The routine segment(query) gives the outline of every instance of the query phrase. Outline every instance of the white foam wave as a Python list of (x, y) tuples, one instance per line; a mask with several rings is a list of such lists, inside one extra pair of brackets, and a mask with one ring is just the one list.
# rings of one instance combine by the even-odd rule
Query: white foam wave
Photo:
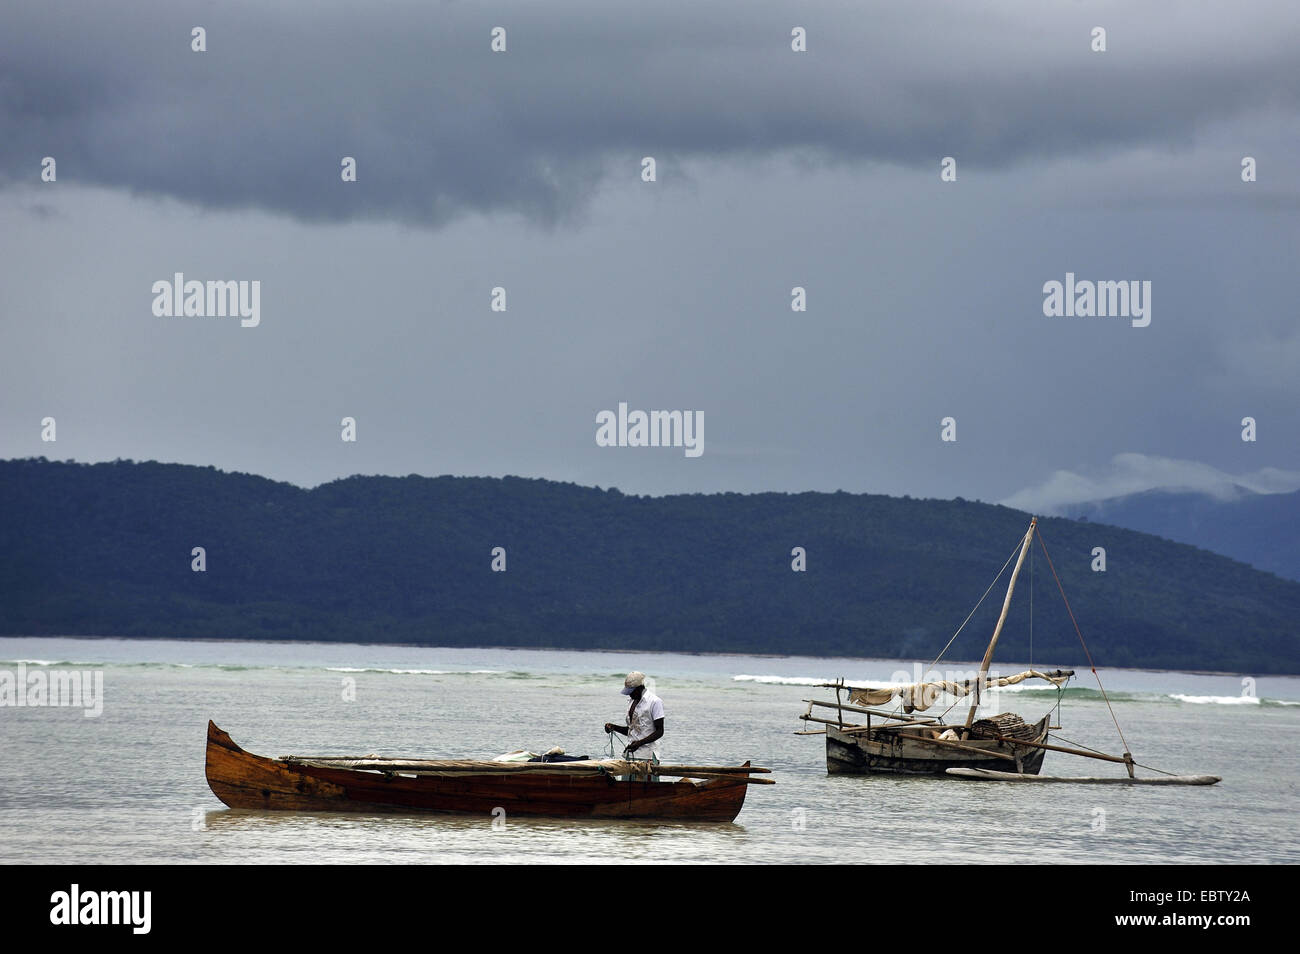
[(762, 684), (808, 686), (817, 686), (832, 681), (824, 677), (792, 677), (772, 675), (760, 675), (741, 674), (733, 676), (733, 681), (742, 682), (749, 682)]
[(368, 672), (396, 674), (437, 675), (466, 674), (496, 674), (502, 671), (489, 669), (459, 670), (416, 669), (398, 668), (369, 668), (347, 667), (326, 667), (327, 671), (354, 673)]
[(1258, 697), (1241, 695), (1237, 696), (1222, 696), (1192, 695), (1177, 693), (1171, 693), (1170, 697), (1182, 702), (1194, 704), (1247, 705), (1258, 705), (1261, 701)]
[[(732, 676), (733, 681), (763, 684), (805, 686), (820, 686), (834, 681), (825, 677), (809, 677), (741, 674)], [(850, 680), (845, 681), (851, 686), (878, 688), (895, 688), (913, 684), (909, 681), (879, 679)], [(989, 692), (1015, 692), (1045, 689), (1055, 692), (1055, 687), (1050, 685), (1029, 685), (1024, 683), (1005, 687), (990, 687)]]

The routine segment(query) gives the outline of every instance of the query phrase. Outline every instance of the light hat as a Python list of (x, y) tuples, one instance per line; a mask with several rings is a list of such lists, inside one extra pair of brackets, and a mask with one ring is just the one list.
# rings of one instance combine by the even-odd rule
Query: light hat
[(645, 680), (645, 674), (638, 671), (632, 671), (625, 677), (624, 687), (620, 692), (625, 695), (631, 695), (636, 688), (644, 686)]

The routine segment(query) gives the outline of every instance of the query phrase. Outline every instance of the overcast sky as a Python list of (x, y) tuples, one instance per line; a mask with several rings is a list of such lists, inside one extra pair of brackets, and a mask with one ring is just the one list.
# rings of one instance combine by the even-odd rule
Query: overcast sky
[[(538, 476), (645, 493), (830, 489), (997, 500), (1046, 509), (1063, 501), (1156, 486), (1300, 488), (1300, 184), (1300, 8), (1291, 0), (1263, 2), (802, 4), (344, 3), (305, 2), (9, 4), (0, 23), (0, 458), (153, 459), (217, 466), (312, 485), (353, 473)], [(180, 271), (189, 279), (261, 281), (261, 320), (155, 317), (151, 285)], [(701, 411), (705, 450), (597, 447), (595, 414), (623, 402), (633, 408)], [(1043, 316), (1044, 282), (1077, 279), (1151, 281), (1151, 322)], [(341, 157), (357, 158), (358, 182), (341, 182)], [(357, 418), (358, 441), (340, 441), (342, 417)], [(658, 182), (641, 181), (643, 156), (657, 158)], [(957, 418), (957, 442), (939, 440), (943, 417)], [(957, 159), (957, 182), (940, 181), (942, 157)], [(808, 311), (791, 312), (794, 285), (807, 288)], [(57, 418), (57, 443), (41, 442), (43, 417)], [(507, 289), (507, 312), (489, 309), (492, 287)], [(790, 50), (795, 26), (807, 28), (807, 53)], [(192, 27), (206, 28), (207, 52), (191, 51)], [(1240, 440), (1244, 416), (1257, 419), (1258, 441)], [(40, 181), (44, 156), (56, 158), (57, 182)], [(1257, 160), (1258, 182), (1241, 181), (1244, 156)], [(495, 26), (506, 28), (507, 52), (489, 50)], [(1090, 49), (1095, 26), (1106, 28), (1106, 53)]]

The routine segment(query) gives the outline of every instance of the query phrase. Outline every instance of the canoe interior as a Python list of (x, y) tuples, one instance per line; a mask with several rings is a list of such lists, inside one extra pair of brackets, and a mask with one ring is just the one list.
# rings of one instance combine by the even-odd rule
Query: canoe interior
[[(870, 733), (848, 731), (829, 724), (826, 729), (827, 773), (857, 775), (892, 774), (943, 776), (949, 768), (993, 768), (1037, 776), (1044, 762), (1045, 750), (998, 739), (973, 737), (961, 742), (962, 749), (909, 738), (920, 735), (929, 736), (931, 730), (912, 726), (899, 729), (879, 728)], [(981, 722), (987, 722), (1014, 738), (1041, 743), (1047, 739), (1049, 720), (1047, 715), (1031, 726), (1008, 713)]]
[(206, 776), (212, 792), (230, 808), (265, 810), (409, 813), (430, 812), (493, 816), (494, 809), (502, 809), (510, 816), (694, 820), (720, 822), (733, 822), (743, 807), (748, 784), (726, 778), (703, 781), (630, 781), (607, 775), (536, 774), (436, 776), (338, 769), (292, 764), (246, 752), (221, 729), (209, 721), (206, 756)]

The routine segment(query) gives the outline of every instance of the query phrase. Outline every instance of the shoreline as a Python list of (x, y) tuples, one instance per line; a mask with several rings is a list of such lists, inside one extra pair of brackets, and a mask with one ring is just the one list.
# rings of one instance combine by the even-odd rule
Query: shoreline
[[(631, 649), (588, 647), (481, 645), (450, 646), (433, 643), (325, 641), (315, 640), (279, 640), (236, 637), (215, 638), (207, 637), (88, 635), (80, 634), (0, 634), (0, 639), (78, 639), (82, 640), (165, 641), (188, 643), (339, 646), (404, 648), (476, 651), (517, 651), (603, 653), (631, 655), (657, 654), (719, 658), (802, 659), (837, 661), (894, 663), (915, 663), (920, 661), (896, 657), (819, 655), (792, 653), (780, 654), (770, 653), (691, 650)], [(1166, 667), (1104, 666), (1101, 671), (1167, 673), (1206, 676), (1300, 678), (1300, 673), (1255, 673), (1239, 671), (1180, 669)], [(946, 660), (947, 665), (979, 668), (978, 660)]]

